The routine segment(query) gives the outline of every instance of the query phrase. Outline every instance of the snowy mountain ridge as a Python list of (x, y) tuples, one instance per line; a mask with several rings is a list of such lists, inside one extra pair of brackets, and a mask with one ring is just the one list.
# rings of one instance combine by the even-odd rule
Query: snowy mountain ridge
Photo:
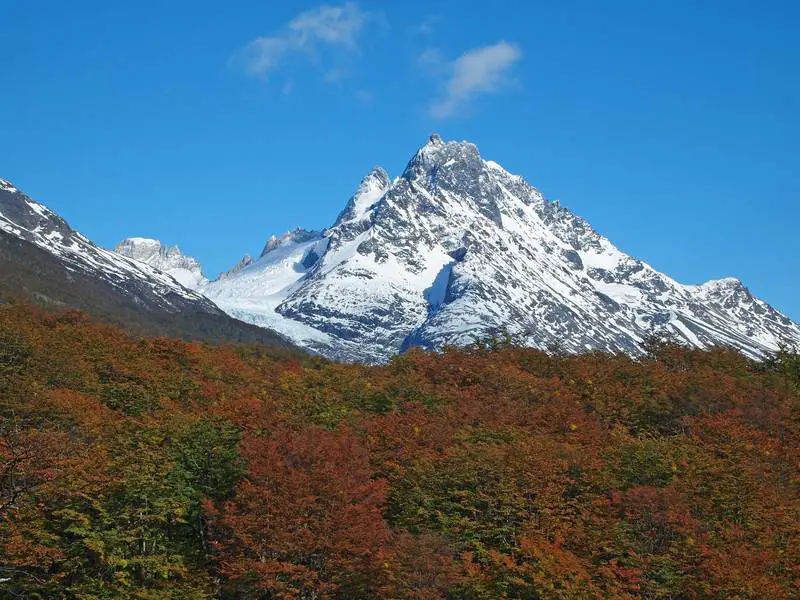
[[(288, 348), (293, 347), (286, 339), (269, 330), (236, 320), (223, 311), (205, 296), (189, 288), (204, 284), (197, 261), (183, 256), (177, 248), (164, 247), (152, 240), (134, 239), (118, 248), (128, 256), (99, 247), (71, 227), (64, 219), (42, 204), (30, 198), (7, 180), (0, 181), (0, 303), (13, 299), (20, 299), (56, 309), (75, 308), (102, 320), (122, 325), (136, 335), (160, 335), (217, 342), (256, 342)], [(183, 275), (191, 275), (183, 285), (178, 280)]]
[(726, 278), (697, 285), (683, 285), (619, 250), (581, 218), (544, 196), (521, 177), (511, 174), (494, 161), (484, 160), (473, 143), (447, 142), (435, 134), (413, 156), (402, 174), (393, 181), (381, 167), (370, 170), (329, 230), (316, 232), (298, 229), (270, 240), (258, 260), (242, 263), (224, 277), (197, 285), (197, 289), (234, 317), (282, 332), (300, 345), (335, 358), (378, 363), (413, 345), (434, 348), (467, 344), (503, 329), (533, 347), (546, 348), (556, 343), (573, 353), (593, 349), (638, 354), (651, 331), (668, 331), (691, 346), (730, 345), (753, 357), (762, 357), (784, 341), (800, 343), (800, 327), (749, 292), (739, 280)]
[(148, 301), (161, 308), (172, 311), (179, 311), (185, 302), (197, 303), (215, 313), (218, 309), (201, 294), (181, 285), (157, 266), (134, 260), (97, 246), (69, 226), (62, 218), (45, 206), (33, 200), (21, 192), (8, 181), (0, 180), (0, 231), (26, 241), (55, 256), (66, 265), (67, 270), (88, 272), (99, 276), (119, 289), (147, 289)]
[(144, 263), (170, 275), (183, 286), (192, 289), (196, 289), (203, 286), (208, 281), (202, 272), (201, 266), (197, 259), (183, 254), (177, 246), (164, 245), (160, 241), (147, 238), (132, 237), (122, 241), (113, 249), (117, 253)]

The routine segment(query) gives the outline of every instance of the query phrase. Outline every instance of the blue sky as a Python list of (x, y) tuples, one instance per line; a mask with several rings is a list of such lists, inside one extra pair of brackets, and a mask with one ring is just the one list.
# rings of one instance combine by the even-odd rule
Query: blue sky
[(796, 319), (800, 319), (800, 12), (800, 2), (712, 0), (494, 2), (418, 1), (337, 3), (189, 0), (118, 2), (87, 0), (7, 0), (0, 5), (0, 174), (55, 210), (96, 242), (109, 247), (127, 235), (156, 237), (200, 258), (211, 276), (235, 263), (245, 253), (258, 253), (267, 237), (296, 226), (319, 229), (331, 223), (363, 175), (376, 163), (396, 175), (431, 132), (475, 142), (485, 157), (496, 160), (585, 218), (627, 252), (688, 284), (727, 275), (739, 276), (752, 291)]

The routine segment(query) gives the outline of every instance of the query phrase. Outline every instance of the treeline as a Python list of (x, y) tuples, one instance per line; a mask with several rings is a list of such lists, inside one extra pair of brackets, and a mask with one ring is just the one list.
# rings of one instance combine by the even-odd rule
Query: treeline
[(571, 356), (510, 347), (454, 349), (438, 354), (413, 351), (384, 366), (343, 365), (265, 347), (223, 347), (161, 339), (138, 339), (74, 312), (50, 313), (11, 304), (0, 306), (0, 598), (172, 599), (229, 598), (577, 599), (590, 598), (796, 598), (800, 587), (800, 359), (789, 351), (761, 364), (728, 350), (694, 351), (656, 343), (642, 360), (599, 353)]

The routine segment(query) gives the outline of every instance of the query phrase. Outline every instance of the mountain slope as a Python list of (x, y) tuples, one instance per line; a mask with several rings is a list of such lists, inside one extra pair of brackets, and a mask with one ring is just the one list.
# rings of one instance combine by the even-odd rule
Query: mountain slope
[(753, 295), (738, 280), (729, 278), (698, 285), (683, 285), (620, 250), (581, 219), (493, 161), (483, 160), (473, 143), (444, 141), (435, 134), (412, 158), (402, 175), (392, 182), (380, 167), (369, 173), (331, 228), (296, 239), (292, 232), (277, 242), (278, 253), (267, 251), (257, 260), (201, 289), (227, 312), (250, 322), (272, 326), (292, 336), (299, 343), (335, 357), (378, 362), (414, 344), (437, 349), (449, 344), (467, 344), (503, 329), (532, 346), (542, 348), (557, 344), (572, 352), (594, 349), (638, 354), (651, 331), (668, 331), (691, 346), (730, 345), (755, 358), (775, 349), (782, 340), (800, 342), (800, 327)]
[(302, 345), (311, 349), (326, 351), (335, 341), (324, 332), (297, 320), (289, 319), (275, 310), (296, 289), (311, 272), (320, 255), (325, 253), (329, 240), (319, 232), (298, 229), (270, 239), (256, 262), (243, 260), (238, 266), (199, 289), (231, 315), (251, 323), (273, 329)]
[(4, 276), (0, 279), (0, 298), (22, 298), (52, 307), (75, 307), (105, 319), (122, 323), (138, 333), (166, 335), (212, 340), (259, 341), (272, 344), (289, 345), (287, 341), (274, 333), (231, 318), (206, 297), (181, 285), (171, 276), (147, 264), (98, 247), (72, 228), (59, 216), (21, 192), (8, 181), (0, 180), (0, 267)]

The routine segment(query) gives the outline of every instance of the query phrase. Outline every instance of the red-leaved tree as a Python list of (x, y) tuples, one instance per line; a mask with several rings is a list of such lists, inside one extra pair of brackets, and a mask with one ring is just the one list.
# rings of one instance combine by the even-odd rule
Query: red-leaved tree
[(281, 432), (273, 438), (249, 438), (242, 443), (242, 452), (249, 462), (249, 475), (238, 487), (234, 498), (220, 507), (207, 506), (221, 572), (238, 592), (251, 596), (259, 593), (280, 598), (345, 596), (357, 597), (380, 585), (389, 532), (381, 512), (385, 497), (385, 481), (372, 479), (367, 454), (349, 431), (330, 431), (314, 428), (299, 432)]

